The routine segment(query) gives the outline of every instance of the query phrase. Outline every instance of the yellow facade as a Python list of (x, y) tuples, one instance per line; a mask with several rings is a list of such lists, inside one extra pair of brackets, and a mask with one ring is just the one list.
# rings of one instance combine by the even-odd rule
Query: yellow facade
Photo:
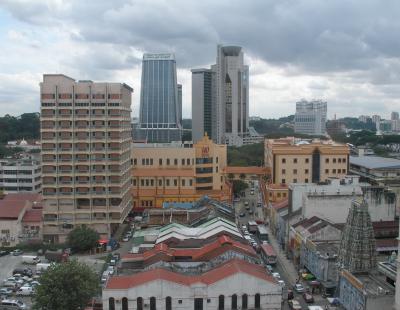
[(226, 145), (217, 145), (206, 136), (195, 144), (135, 144), (132, 149), (133, 163), (133, 179), (132, 192), (134, 208), (143, 208), (162, 207), (163, 202), (194, 202), (203, 196), (207, 195), (219, 200), (230, 200), (230, 188), (223, 178), (223, 171), (227, 163), (227, 150)]
[(331, 177), (340, 178), (346, 175), (348, 171), (349, 157), (349, 149), (347, 145), (342, 144), (338, 144), (332, 141), (325, 141), (315, 140), (307, 142), (291, 137), (290, 138), (274, 139), (265, 139), (265, 163), (266, 167), (271, 169), (271, 183), (276, 184), (305, 183), (316, 183), (325, 181)]

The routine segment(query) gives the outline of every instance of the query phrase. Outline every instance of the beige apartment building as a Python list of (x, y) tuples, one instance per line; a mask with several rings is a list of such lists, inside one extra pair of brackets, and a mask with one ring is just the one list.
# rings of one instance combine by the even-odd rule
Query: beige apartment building
[(227, 164), (227, 146), (215, 144), (208, 136), (204, 136), (201, 140), (194, 144), (190, 143), (155, 143), (145, 144), (135, 143), (132, 149), (133, 163), (133, 182), (132, 193), (134, 210), (140, 211), (146, 208), (161, 208), (164, 202), (195, 202), (200, 198), (205, 195), (218, 200), (230, 200), (230, 187), (225, 181), (223, 172)]
[(40, 85), (41, 95), (42, 184), (44, 201), (43, 218), (43, 237), (45, 241), (56, 242), (63, 242), (69, 231), (76, 226), (89, 225), (100, 233), (102, 237), (109, 237), (132, 209), (131, 193), (131, 131), (130, 120), (132, 87), (121, 83), (95, 83), (91, 81), (78, 81), (61, 74), (45, 74)]
[(332, 141), (312, 140), (305, 140), (292, 137), (277, 139), (266, 139), (264, 144), (265, 148), (264, 154), (266, 167), (271, 169), (271, 184), (278, 184), (303, 183), (316, 183), (324, 181), (331, 177), (339, 178), (343, 177), (348, 173), (349, 157), (349, 149), (347, 145), (336, 143)]

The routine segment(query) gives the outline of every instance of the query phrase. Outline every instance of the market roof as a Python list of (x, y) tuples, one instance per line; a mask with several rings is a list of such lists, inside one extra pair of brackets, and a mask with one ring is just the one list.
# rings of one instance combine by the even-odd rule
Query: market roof
[(215, 268), (200, 275), (195, 276), (191, 275), (187, 275), (160, 268), (153, 269), (141, 272), (128, 276), (121, 276), (111, 277), (106, 286), (105, 290), (122, 289), (126, 289), (142, 285), (149, 282), (161, 280), (178, 283), (179, 284), (189, 286), (196, 283), (202, 283), (206, 285), (210, 285), (238, 273), (245, 273), (251, 276), (276, 284), (276, 280), (270, 275), (267, 272), (262, 266), (253, 264), (240, 259), (232, 259)]
[(388, 158), (376, 156), (350, 156), (350, 164), (365, 167), (369, 169), (375, 169), (396, 168), (400, 168), (400, 160), (392, 158)]

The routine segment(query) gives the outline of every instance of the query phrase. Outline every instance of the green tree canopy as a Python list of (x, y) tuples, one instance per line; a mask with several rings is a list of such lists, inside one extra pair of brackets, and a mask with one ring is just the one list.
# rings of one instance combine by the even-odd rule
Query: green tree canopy
[(234, 180), (233, 183), (233, 190), (234, 194), (238, 194), (248, 188), (248, 184), (245, 182), (241, 180)]
[(67, 239), (67, 243), (74, 251), (81, 252), (87, 251), (93, 248), (97, 245), (99, 238), (99, 234), (94, 230), (86, 226), (80, 226), (82, 227), (77, 227), (75, 228), (68, 234)]
[(84, 309), (88, 301), (98, 292), (99, 286), (99, 280), (97, 274), (89, 267), (85, 264), (79, 263), (76, 259), (68, 262), (60, 264), (52, 264), (42, 275), (40, 281), (41, 284), (37, 287), (37, 292), (33, 300), (33, 309), (38, 310), (71, 310)]

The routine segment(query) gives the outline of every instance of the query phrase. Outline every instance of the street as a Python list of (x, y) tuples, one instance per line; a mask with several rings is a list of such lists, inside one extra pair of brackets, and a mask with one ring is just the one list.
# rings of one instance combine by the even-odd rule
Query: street
[[(258, 202), (261, 201), (261, 194), (260, 194), (257, 181), (253, 181), (254, 186), (250, 185), (245, 191), (243, 197), (240, 197), (240, 201), (234, 202), (234, 207), (236, 212), (239, 228), (244, 225), (253, 220), (257, 221), (259, 220), (266, 223), (269, 221), (263, 217), (264, 215), (262, 206), (258, 207)], [(299, 277), (298, 272), (291, 261), (286, 258), (286, 253), (281, 250), (275, 238), (272, 234), (270, 229), (267, 224), (266, 226), (268, 233), (268, 241), (274, 249), (277, 255), (277, 264), (273, 268), (273, 272), (278, 272), (286, 285), (283, 291), (283, 295), (284, 301), (282, 309), (286, 310), (290, 309), (287, 300), (287, 289), (291, 289)], [(315, 302), (311, 304), (321, 306), (325, 309), (328, 304), (327, 300), (319, 294), (313, 294)], [(308, 309), (308, 305), (304, 300), (301, 294), (294, 292), (294, 297), (301, 305), (304, 310)], [(300, 279), (300, 283), (302, 283), (305, 288), (308, 287), (307, 283)], [(331, 306), (329, 309), (337, 309)], [(250, 193), (254, 190), (253, 194)]]

